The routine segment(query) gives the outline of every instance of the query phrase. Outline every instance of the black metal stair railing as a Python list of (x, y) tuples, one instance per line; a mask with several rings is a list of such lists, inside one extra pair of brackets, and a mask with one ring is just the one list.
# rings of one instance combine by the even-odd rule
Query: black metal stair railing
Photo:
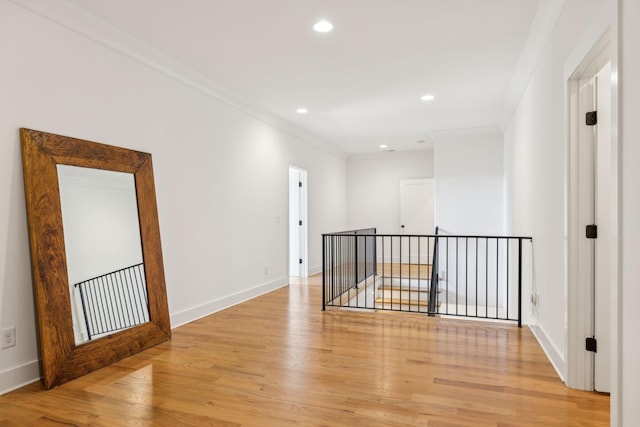
[(377, 234), (374, 228), (339, 233), (323, 234), (323, 311), (327, 307), (339, 307), (416, 312), (433, 315), (445, 315), (515, 321), (522, 325), (523, 243), (532, 241), (531, 237), (511, 236), (475, 236), (442, 234), (436, 226), (436, 235), (403, 235)]
[(101, 335), (132, 327), (149, 321), (148, 297), (144, 269), (144, 265), (140, 263), (108, 273), (74, 284), (74, 287), (79, 293), (88, 341), (99, 335)]
[(362, 229), (340, 232), (323, 236), (323, 265), (331, 265), (331, 270), (323, 273), (323, 300), (342, 299), (345, 294), (350, 294), (353, 289), (357, 289), (359, 283), (376, 274), (376, 245), (375, 238), (376, 232), (375, 228)]

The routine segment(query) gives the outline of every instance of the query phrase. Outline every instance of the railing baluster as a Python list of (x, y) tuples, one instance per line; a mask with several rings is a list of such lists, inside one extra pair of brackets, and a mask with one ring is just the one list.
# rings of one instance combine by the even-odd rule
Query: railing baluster
[(468, 316), (468, 237), (465, 237), (465, 316)]
[(489, 268), (489, 238), (485, 238), (485, 317), (489, 317), (488, 307), (489, 289), (489, 278), (488, 274)]
[[(417, 281), (417, 290), (418, 288), (417, 296), (418, 300), (417, 305), (417, 311), (421, 312), (421, 299), (420, 297), (422, 294), (421, 290), (422, 274), (421, 245), (422, 241), (421, 240), (426, 238), (423, 236), (418, 236), (417, 238), (418, 242), (417, 257), (418, 262), (417, 263), (418, 270)], [(427, 249), (429, 244), (428, 239), (426, 236), (427, 242)]]
[(393, 254), (394, 256), (393, 249), (393, 237), (391, 237), (390, 242), (390, 247), (391, 245), (390, 252), (390, 265), (391, 273), (390, 271), (391, 278), (389, 286), (390, 292), (390, 309), (393, 310), (393, 288), (392, 290), (393, 284)]
[(323, 270), (322, 279), (322, 311), (326, 311), (326, 284), (327, 270), (326, 265), (327, 267), (326, 259), (327, 255), (326, 250), (326, 242), (327, 236), (323, 235), (322, 238), (322, 272)]
[(478, 266), (478, 239), (477, 237), (475, 238), (476, 244), (476, 309), (475, 313), (477, 317), (478, 314)]
[(499, 240), (500, 239), (496, 238), (496, 301), (495, 314), (495, 318), (498, 319), (499, 299), (499, 245)]
[(111, 288), (109, 287), (103, 287), (104, 290), (107, 295), (107, 299), (108, 312), (107, 317), (109, 318), (110, 328), (110, 329), (114, 330), (117, 329), (116, 322), (113, 315), (113, 307), (111, 295)]
[(448, 286), (450, 276), (449, 271), (449, 237), (445, 237), (446, 247), (446, 274), (445, 283), (446, 291), (445, 295), (446, 303), (446, 312), (448, 315), (449, 311), (449, 305), (448, 307), (449, 302), (448, 298), (449, 294), (449, 284)]
[(509, 241), (510, 243), (509, 239), (505, 240), (506, 246), (506, 271), (505, 275), (506, 279), (506, 309), (505, 318), (508, 319), (509, 317), (509, 285), (511, 281), (509, 279)]
[(455, 283), (456, 287), (456, 315), (458, 315), (459, 299), (458, 285), (459, 281), (459, 266), (458, 262), (459, 248), (459, 241), (457, 236), (455, 242), (456, 252), (456, 256), (455, 260), (456, 266), (456, 279)]
[(523, 238), (519, 238), (518, 241), (518, 299), (517, 297), (518, 303), (518, 315), (517, 319), (518, 323), (518, 327), (522, 327), (522, 242)]

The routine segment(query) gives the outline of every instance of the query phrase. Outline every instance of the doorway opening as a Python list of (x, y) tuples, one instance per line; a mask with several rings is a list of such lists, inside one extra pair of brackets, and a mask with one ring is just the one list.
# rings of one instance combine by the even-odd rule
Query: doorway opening
[(295, 277), (308, 277), (308, 271), (307, 222), (307, 171), (298, 167), (290, 166), (289, 169), (289, 275)]

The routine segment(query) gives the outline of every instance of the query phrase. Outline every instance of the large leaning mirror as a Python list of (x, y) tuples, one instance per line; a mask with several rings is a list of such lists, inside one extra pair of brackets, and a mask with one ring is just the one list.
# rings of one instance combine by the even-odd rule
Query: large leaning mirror
[(44, 386), (50, 388), (170, 339), (170, 330), (152, 166), (150, 154), (38, 131), (21, 129), (21, 140), (33, 278), (37, 311)]

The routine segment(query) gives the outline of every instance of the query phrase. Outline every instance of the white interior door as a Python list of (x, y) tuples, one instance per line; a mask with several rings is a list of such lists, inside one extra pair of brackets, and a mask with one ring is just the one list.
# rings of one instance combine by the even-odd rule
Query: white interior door
[(611, 217), (612, 213), (611, 200), (611, 187), (613, 189), (611, 157), (611, 66), (609, 61), (596, 76), (595, 80), (596, 108), (597, 113), (595, 169), (596, 173), (595, 198), (595, 222), (598, 228), (598, 237), (595, 241), (595, 275), (594, 298), (595, 303), (594, 324), (595, 329), (594, 334), (597, 341), (597, 351), (594, 356), (594, 389), (601, 392), (610, 392), (610, 351), (611, 344), (610, 340), (611, 328), (610, 316), (611, 262)]
[[(434, 233), (434, 179), (408, 179), (400, 181), (400, 235), (429, 235)], [(405, 263), (428, 263), (431, 248), (427, 247), (427, 239), (408, 238), (402, 238), (401, 249), (400, 262)]]
[(306, 171), (295, 167), (289, 167), (289, 276), (304, 277), (308, 276), (307, 267), (307, 238), (306, 191)]

